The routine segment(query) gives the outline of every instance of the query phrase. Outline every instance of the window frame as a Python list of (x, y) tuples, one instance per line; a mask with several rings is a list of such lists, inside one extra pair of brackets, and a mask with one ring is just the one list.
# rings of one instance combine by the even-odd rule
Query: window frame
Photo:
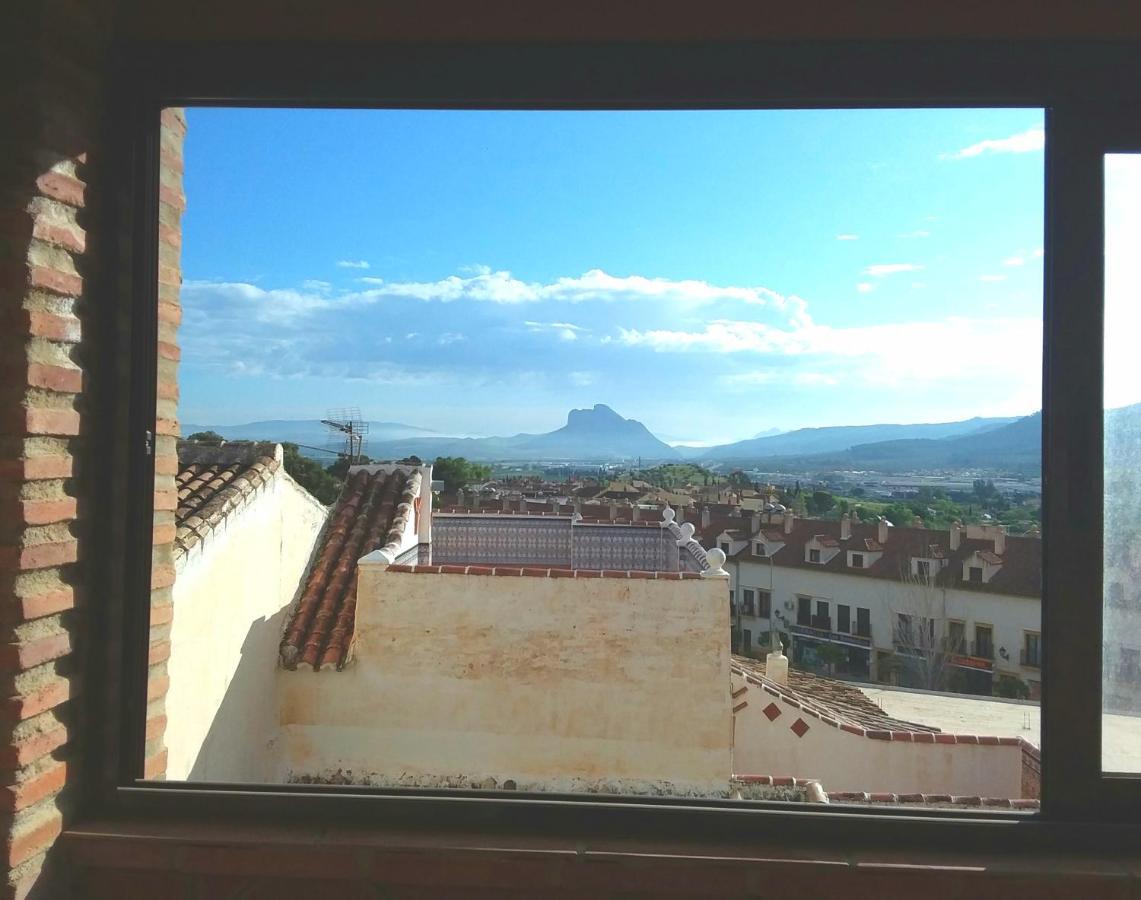
[[(1094, 848), (1136, 839), (1135, 828), (1109, 827), (1141, 816), (1141, 778), (1101, 773), (1100, 698), (1102, 610), (1082, 601), (1094, 584), (1101, 599), (1102, 491), (1103, 155), (1141, 148), (1141, 56), (1134, 45), (1097, 42), (821, 42), (669, 44), (578, 43), (360, 45), (182, 44), (117, 47), (108, 130), (111, 161), (105, 176), (112, 201), (100, 215), (111, 241), (99, 251), (118, 265), (102, 284), (131, 298), (129, 335), (117, 349), (129, 378), (99, 392), (101, 441), (123, 464), (123, 496), (101, 488), (96, 510), (109, 527), (97, 529), (93, 593), (108, 598), (89, 663), (104, 689), (91, 697), (105, 736), (85, 755), (88, 808), (104, 815), (251, 815), (299, 821), (392, 821), (432, 827), (514, 825), (543, 829), (583, 827), (596, 834), (633, 828), (654, 836), (733, 833), (744, 827), (774, 834), (923, 846), (939, 843), (990, 850), (998, 837), (1007, 848), (1078, 845)], [(1046, 110), (1043, 373), (1042, 811), (1036, 815), (861, 809), (837, 811), (790, 804), (568, 797), (300, 786), (142, 782), (154, 463), (144, 441), (154, 431), (157, 310), (159, 115), (162, 107), (198, 105), (528, 109), (849, 108), (1027, 106)], [(1083, 647), (1085, 652), (1049, 653), (1052, 634), (1061, 648)]]

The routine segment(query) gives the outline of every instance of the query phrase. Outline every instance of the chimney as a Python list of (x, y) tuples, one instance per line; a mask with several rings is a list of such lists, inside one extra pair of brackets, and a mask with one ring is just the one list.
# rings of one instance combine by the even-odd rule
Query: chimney
[(956, 520), (952, 523), (949, 535), (949, 547), (951, 551), (957, 551), (960, 546), (962, 527), (960, 522)]
[(794, 512), (790, 509), (786, 509), (784, 516), (784, 534), (791, 534), (795, 518)]
[(1000, 525), (996, 529), (994, 535), (994, 543), (995, 553), (1001, 556), (1004, 552), (1005, 548), (1006, 528)]
[(522, 514), (527, 514), (528, 510), (527, 498), (520, 496), (518, 503), (518, 511)]
[(758, 511), (752, 514), (751, 519), (751, 534), (755, 534), (760, 531), (762, 522), (761, 513)]
[(640, 521), (641, 517), (641, 507), (636, 504), (632, 505), (631, 514), (632, 512), (631, 520), (635, 522)]
[(510, 509), (510, 501), (508, 495), (503, 495), (501, 498), (501, 512), (508, 512)]
[(617, 505), (615, 501), (611, 500), (609, 504), (609, 518), (612, 522), (617, 518)]
[(840, 540), (845, 541), (849, 540), (851, 536), (851, 520), (847, 512), (841, 516), (840, 523)]
[(574, 514), (582, 515), (582, 503), (580, 499), (576, 498), (573, 502), (573, 510)]
[(457, 490), (456, 499), (456, 506), (461, 509), (465, 509), (465, 500), (466, 500), (464, 492), (462, 488)]
[(701, 528), (704, 529), (709, 527), (711, 523), (711, 513), (707, 504), (701, 508)]
[(560, 512), (560, 506), (558, 497), (550, 497), (550, 507), (552, 512), (556, 514)]
[(787, 686), (789, 662), (784, 653), (778, 630), (774, 627), (771, 631), (771, 642), (772, 648), (766, 657), (766, 677), (776, 683)]
[(886, 545), (888, 540), (889, 528), (888, 521), (885, 516), (880, 516), (878, 522), (878, 530), (877, 539), (881, 546)]

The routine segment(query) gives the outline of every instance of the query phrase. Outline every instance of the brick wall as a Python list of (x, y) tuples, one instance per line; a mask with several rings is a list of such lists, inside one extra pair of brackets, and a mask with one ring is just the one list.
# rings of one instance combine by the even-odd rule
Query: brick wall
[[(112, 0), (48, 0), (25, 7), (8, 35), (17, 39), (2, 54), (20, 73), (20, 86), (0, 133), (0, 299), (0, 630), (0, 685), (3, 691), (0, 761), (0, 832), (4, 835), (8, 873), (0, 888), (0, 897), (59, 896), (62, 890), (53, 844), (79, 801), (79, 751), (90, 743), (76, 699), (96, 692), (81, 683), (87, 632), (97, 614), (99, 601), (84, 590), (94, 560), (90, 542), (97, 525), (90, 513), (108, 466), (95, 439), (99, 428), (92, 403), (96, 384), (114, 390), (114, 370), (96, 365), (111, 356), (100, 342), (112, 334), (116, 297), (94, 263), (99, 236), (92, 231), (107, 200), (100, 196), (101, 173), (107, 171), (102, 132), (109, 45), (116, 5)], [(159, 416), (155, 527), (151, 702), (148, 718), (147, 773), (159, 777), (165, 770), (163, 701), (171, 605), (177, 344), (182, 140), (186, 123), (179, 112), (164, 116)]]

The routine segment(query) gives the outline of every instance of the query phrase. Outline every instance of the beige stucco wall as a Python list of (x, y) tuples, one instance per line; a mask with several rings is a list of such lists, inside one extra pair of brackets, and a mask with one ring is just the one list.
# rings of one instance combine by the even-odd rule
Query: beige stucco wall
[[(1022, 752), (1019, 746), (957, 744), (920, 744), (876, 740), (842, 731), (794, 707), (734, 674), (733, 691), (748, 687), (746, 692), (737, 696), (735, 704), (748, 703), (734, 715), (734, 774), (788, 775), (819, 780), (825, 791), (854, 791), (908, 793), (934, 793), (985, 797), (1014, 798), (1022, 797)], [(802, 717), (810, 729), (800, 738), (789, 727)], [(773, 702), (782, 714), (772, 721), (762, 711)]]
[(282, 469), (226, 518), (213, 533), (178, 560), (173, 596), (174, 609), (169, 666), (170, 686), (166, 701), (169, 779), (264, 781), (271, 775), (266, 749), (276, 730), (276, 684), (277, 652), (286, 611), (295, 594), (328, 511)]
[(356, 781), (389, 782), (421, 777), (513, 780), (520, 789), (643, 791), (653, 784), (668, 794), (725, 794), (731, 770), (726, 581), (721, 578), (677, 581), (409, 574), (362, 563), (359, 571), (356, 644), (352, 663), (341, 672), (278, 672), (282, 688), (282, 727), (277, 751), (283, 765), (279, 778), (347, 776)]

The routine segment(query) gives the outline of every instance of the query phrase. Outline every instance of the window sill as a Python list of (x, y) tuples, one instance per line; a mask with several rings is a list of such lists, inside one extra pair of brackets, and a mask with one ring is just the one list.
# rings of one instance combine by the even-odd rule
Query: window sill
[(739, 837), (721, 841), (635, 838), (590, 833), (547, 835), (508, 830), (419, 829), (406, 827), (218, 822), (214, 820), (154, 821), (136, 818), (94, 821), (65, 831), (61, 843), (93, 897), (122, 895), (102, 891), (164, 886), (217, 885), (229, 878), (244, 883), (308, 880), (309, 896), (325, 896), (320, 891), (366, 885), (412, 888), (475, 888), (519, 891), (521, 895), (566, 896), (590, 890), (625, 891), (637, 895), (744, 895), (768, 893), (778, 884), (783, 896), (830, 888), (871, 896), (887, 890), (923, 891), (930, 897), (1025, 897), (1048, 886), (1060, 896), (1136, 897), (1141, 890), (1141, 862), (1129, 848), (1136, 832), (1120, 830), (1121, 840), (1108, 842), (1118, 851), (1059, 852), (1057, 848), (999, 852), (1000, 839), (991, 850), (966, 852), (947, 849), (843, 849), (834, 841), (784, 841)]

